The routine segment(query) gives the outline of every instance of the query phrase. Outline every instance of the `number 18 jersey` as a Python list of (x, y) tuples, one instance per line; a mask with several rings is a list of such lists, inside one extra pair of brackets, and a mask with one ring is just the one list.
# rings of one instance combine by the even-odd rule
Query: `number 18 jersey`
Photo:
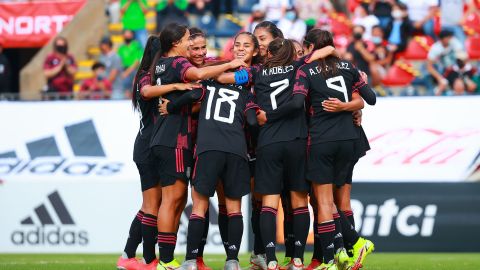
[(337, 98), (343, 102), (349, 102), (352, 98), (352, 93), (357, 91), (362, 87), (369, 87), (360, 77), (359, 72), (350, 62), (342, 60), (337, 64), (338, 70), (337, 74), (327, 78), (323, 77), (317, 61), (304, 65), (298, 69), (294, 89), (294, 94), (298, 94), (309, 95), (311, 104), (310, 112), (309, 131), (311, 142), (310, 144), (314, 144), (333, 141), (356, 139), (359, 136), (354, 127), (352, 112), (346, 111), (332, 113), (323, 110), (322, 102), (330, 97)]
[(224, 85), (212, 80), (202, 82), (203, 88), (202, 103), (199, 115), (198, 132), (196, 154), (197, 155), (207, 151), (222, 151), (236, 154), (247, 159), (247, 147), (245, 137), (244, 126), (246, 119), (245, 115), (248, 110), (258, 108), (254, 101), (254, 97), (249, 88), (237, 85)]

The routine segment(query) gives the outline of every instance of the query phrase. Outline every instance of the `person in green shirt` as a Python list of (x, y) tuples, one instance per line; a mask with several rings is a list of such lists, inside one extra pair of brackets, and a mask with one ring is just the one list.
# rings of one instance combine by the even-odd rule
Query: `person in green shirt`
[(112, 99), (121, 99), (127, 97), (126, 94), (131, 92), (132, 83), (135, 75), (135, 72), (142, 57), (143, 53), (143, 48), (139, 41), (134, 39), (134, 34), (132, 30), (124, 30), (123, 34), (124, 40), (124, 44), (121, 45), (118, 50), (118, 54), (121, 60), (123, 68), (122, 78), (123, 82), (123, 90), (126, 91), (118, 95), (113, 94)]
[(120, 9), (122, 19), (123, 29), (131, 30), (135, 33), (135, 37), (141, 44), (143, 48), (146, 43), (148, 37), (148, 33), (146, 29), (146, 14), (148, 10), (147, 0), (121, 0), (120, 4), (121, 10)]
[(157, 33), (160, 33), (164, 26), (170, 23), (177, 23), (183, 25), (188, 25), (189, 23), (187, 18), (186, 9), (188, 8), (189, 2), (188, 0), (157, 0), (156, 8), (157, 14), (156, 18), (157, 26)]

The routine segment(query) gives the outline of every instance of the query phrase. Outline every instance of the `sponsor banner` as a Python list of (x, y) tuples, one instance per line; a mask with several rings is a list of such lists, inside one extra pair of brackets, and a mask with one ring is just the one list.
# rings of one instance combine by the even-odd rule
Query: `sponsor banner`
[[(37, 182), (17, 182), (13, 181), (0, 184), (0, 220), (2, 220), (2, 230), (0, 230), (0, 253), (116, 253), (120, 254), (123, 250), (128, 235), (129, 227), (141, 204), (140, 182), (108, 181), (99, 182), (86, 180), (72, 184), (66, 181)], [(214, 253), (225, 254), (218, 227), (218, 201), (212, 197), (210, 208), (210, 224), (207, 245), (205, 249), (206, 253)], [(186, 208), (182, 215), (177, 241), (176, 252), (185, 254), (188, 220), (192, 207), (190, 196)], [(243, 201), (244, 226), (245, 230), (241, 252), (247, 252), (248, 243), (249, 213), (247, 212), (249, 200), (247, 195)], [(137, 250), (141, 252), (141, 247)]]
[(0, 43), (7, 48), (30, 47), (41, 47), (46, 44), (49, 40), (61, 31), (65, 24), (71, 21), (75, 15), (83, 6), (87, 2), (84, 0), (71, 0), (69, 1), (29, 1), (18, 3), (0, 3)]
[[(363, 236), (373, 241), (375, 245), (376, 251), (413, 252), (419, 251), (426, 252), (480, 252), (480, 233), (478, 229), (480, 225), (480, 195), (480, 183), (357, 183), (353, 185), (352, 202), (356, 230)], [(277, 223), (277, 241), (283, 244), (283, 214), (279, 212)], [(311, 227), (308, 242), (311, 249), (313, 244), (313, 230)], [(310, 209), (311, 217), (313, 221), (312, 209)]]
[(464, 97), (419, 97), (399, 98), (391, 97), (378, 99), (377, 103), (374, 107), (369, 106), (363, 110), (363, 127), (369, 139), (372, 149), (360, 160), (355, 168), (354, 179), (360, 181), (464, 181), (470, 177), (480, 164), (480, 118), (475, 116), (480, 115), (480, 96), (466, 96)]

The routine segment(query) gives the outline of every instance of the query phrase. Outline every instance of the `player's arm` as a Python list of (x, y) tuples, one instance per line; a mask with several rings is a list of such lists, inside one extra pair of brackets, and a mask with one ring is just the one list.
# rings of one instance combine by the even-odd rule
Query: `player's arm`
[(314, 52), (305, 58), (305, 62), (308, 63), (310, 63), (317, 60), (325, 58), (328, 56), (333, 55), (338, 55), (336, 51), (335, 47), (329, 45), (320, 49), (315, 50)]
[(250, 68), (248, 69), (241, 69), (237, 71), (233, 72), (226, 72), (219, 75), (215, 80), (223, 84), (234, 84), (241, 85), (249, 83), (251, 83), (251, 80), (252, 76), (250, 76), (251, 72)]
[(336, 98), (330, 98), (322, 102), (322, 106), (324, 110), (328, 112), (332, 112), (351, 111), (351, 112), (363, 109), (364, 107), (364, 102), (359, 93), (357, 91), (352, 94), (352, 100), (349, 102), (343, 102)]
[(376, 103), (376, 94), (371, 87), (367, 84), (368, 80), (368, 75), (364, 72), (360, 72), (361, 80), (364, 82), (358, 84), (357, 88), (361, 97), (364, 99), (367, 104), (371, 105), (375, 105)]
[(267, 111), (260, 110), (257, 115), (257, 119), (259, 123), (259, 125), (263, 125), (267, 122), (273, 122), (283, 118), (287, 117), (296, 111), (302, 109), (304, 105), (306, 95), (294, 94), (288, 102), (280, 106), (276, 109)]
[(197, 88), (195, 89), (187, 92), (174, 101), (171, 101), (167, 99), (162, 98), (162, 103), (159, 107), (161, 108), (159, 108), (161, 115), (164, 115), (175, 112), (185, 105), (190, 104), (201, 99), (202, 99), (203, 96), (205, 92), (206, 91), (202, 88)]
[(170, 92), (179, 90), (181, 91), (186, 90), (190, 90), (201, 87), (201, 85), (197, 83), (172, 83), (174, 84), (160, 85), (146, 85), (142, 87), (141, 92), (142, 97), (146, 99), (148, 99), (161, 96), (166, 94)]
[(187, 69), (183, 78), (187, 81), (195, 81), (209, 79), (217, 76), (226, 71), (231, 69), (235, 69), (241, 66), (248, 66), (243, 61), (238, 59), (233, 60), (224, 64), (199, 68), (192, 66)]

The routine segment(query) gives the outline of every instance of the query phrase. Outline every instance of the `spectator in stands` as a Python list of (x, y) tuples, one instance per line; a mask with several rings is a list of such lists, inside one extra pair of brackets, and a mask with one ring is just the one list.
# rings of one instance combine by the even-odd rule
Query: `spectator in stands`
[(120, 5), (120, 1), (118, 0), (109, 0), (108, 2), (107, 11), (110, 23), (119, 23), (120, 21), (120, 9), (121, 11)]
[(186, 9), (188, 8), (189, 2), (188, 0), (157, 0), (156, 9), (156, 20), (157, 24), (156, 29), (157, 33), (160, 33), (164, 26), (168, 25), (170, 23), (176, 23), (184, 25), (190, 25), (187, 18)]
[(63, 37), (56, 37), (53, 43), (54, 51), (47, 56), (44, 62), (44, 74), (47, 79), (48, 87), (47, 92), (59, 93), (61, 96), (65, 97), (71, 94), (73, 90), (74, 78), (77, 68), (74, 57), (68, 53), (68, 41)]
[(113, 44), (110, 38), (106, 37), (101, 40), (100, 44), (100, 48), (101, 54), (98, 60), (105, 65), (106, 69), (106, 75), (108, 79), (112, 84), (112, 88), (113, 96), (118, 97), (123, 97), (123, 93), (122, 76), (121, 77), (122, 69), (122, 62), (119, 56), (113, 49)]
[(371, 80), (374, 87), (379, 85), (381, 81), (386, 75), (388, 69), (393, 57), (391, 52), (387, 51), (387, 43), (384, 38), (384, 32), (382, 28), (378, 25), (373, 27), (372, 32), (372, 42), (374, 46), (373, 52), (374, 60), (371, 64)]
[(474, 81), (477, 71), (476, 67), (468, 63), (468, 54), (462, 51), (456, 53), (456, 62), (453, 66), (446, 69), (444, 76), (448, 81), (449, 85), (452, 89), (454, 95), (463, 95), (467, 93), (471, 94), (475, 92), (477, 88), (477, 83)]
[(131, 93), (131, 89), (136, 70), (139, 63), (143, 54), (143, 48), (140, 43), (136, 40), (134, 40), (134, 35), (132, 31), (128, 30), (124, 30), (123, 35), (125, 43), (120, 46), (118, 50), (118, 53), (122, 62), (123, 68), (122, 78), (123, 80), (123, 92), (119, 95), (112, 96), (113, 99), (119, 99), (123, 98), (128, 97), (127, 95)]
[(389, 51), (396, 53), (401, 52), (405, 50), (407, 46), (409, 38), (412, 33), (412, 25), (408, 17), (407, 7), (404, 3), (399, 3), (393, 6), (392, 13), (393, 20), (387, 25), (385, 32), (389, 45), (388, 46)]
[[(440, 22), (443, 29), (447, 29), (453, 32), (455, 37), (459, 40), (461, 44), (464, 44), (466, 38), (462, 23), (464, 19), (463, 18), (467, 17), (470, 13), (474, 12), (476, 8), (472, 0), (440, 0), (440, 12), (441, 10)], [(466, 12), (464, 11), (464, 7), (465, 3), (468, 7)]]
[(354, 16), (352, 21), (354, 25), (359, 25), (363, 26), (365, 30), (364, 32), (363, 39), (371, 41), (371, 33), (373, 26), (379, 25), (381, 23), (380, 22), (376, 16), (369, 13), (368, 9), (363, 5), (358, 5), (355, 9)]
[(442, 95), (448, 86), (448, 80), (442, 75), (446, 69), (452, 67), (456, 62), (456, 53), (463, 50), (462, 44), (453, 36), (453, 32), (446, 30), (442, 30), (439, 35), (439, 40), (432, 45), (428, 54), (427, 69), (431, 76), (435, 79), (437, 83), (437, 87), (435, 90), (435, 95)]
[(121, 0), (121, 10), (123, 29), (133, 31), (136, 39), (141, 43), (142, 47), (144, 47), (146, 43), (148, 37), (148, 33), (146, 29), (146, 12), (148, 11), (147, 4), (147, 0)]
[(276, 24), (285, 16), (286, 11), (289, 6), (289, 0), (260, 0), (260, 5), (261, 5), (265, 8), (266, 12), (266, 20), (272, 22)]
[(294, 0), (294, 6), (298, 12), (300, 18), (304, 20), (307, 26), (307, 32), (313, 28), (317, 25), (323, 25), (329, 21), (328, 14), (332, 11), (334, 11), (331, 2), (328, 0)]
[(5, 55), (3, 53), (3, 46), (0, 42), (0, 97), (2, 93), (6, 93), (13, 92), (13, 89), (11, 89), (11, 78), (12, 74), (11, 67), (9, 61)]
[(434, 27), (434, 17), (438, 9), (439, 0), (399, 0), (407, 6), (408, 10), (409, 17), (413, 25), (416, 32), (419, 32), (435, 38)]
[(258, 4), (254, 4), (252, 7), (251, 22), (247, 25), (246, 30), (247, 31), (251, 33), (253, 33), (255, 28), (257, 24), (265, 20), (265, 16), (266, 16), (264, 7), (262, 5)]
[(279, 29), (283, 32), (285, 38), (289, 39), (293, 39), (301, 43), (306, 33), (307, 27), (305, 21), (299, 18), (297, 10), (293, 7), (286, 10), (286, 12), (284, 17), (279, 21), (277, 25)]
[(93, 77), (84, 81), (81, 86), (81, 90), (79, 94), (80, 99), (105, 99), (110, 97), (112, 89), (111, 83), (108, 79), (106, 72), (106, 68), (104, 64), (99, 62), (93, 63), (92, 69), (93, 73)]
[(353, 27), (353, 39), (347, 47), (347, 52), (345, 55), (345, 59), (351, 61), (356, 65), (358, 69), (366, 73), (370, 78), (370, 63), (374, 61), (374, 56), (368, 49), (368, 45), (363, 38), (364, 33), (365, 29), (362, 25), (358, 25)]
[(374, 0), (372, 1), (373, 9), (373, 14), (378, 18), (380, 26), (384, 29), (386, 29), (387, 25), (392, 21), (392, 6), (396, 4), (396, 0)]

